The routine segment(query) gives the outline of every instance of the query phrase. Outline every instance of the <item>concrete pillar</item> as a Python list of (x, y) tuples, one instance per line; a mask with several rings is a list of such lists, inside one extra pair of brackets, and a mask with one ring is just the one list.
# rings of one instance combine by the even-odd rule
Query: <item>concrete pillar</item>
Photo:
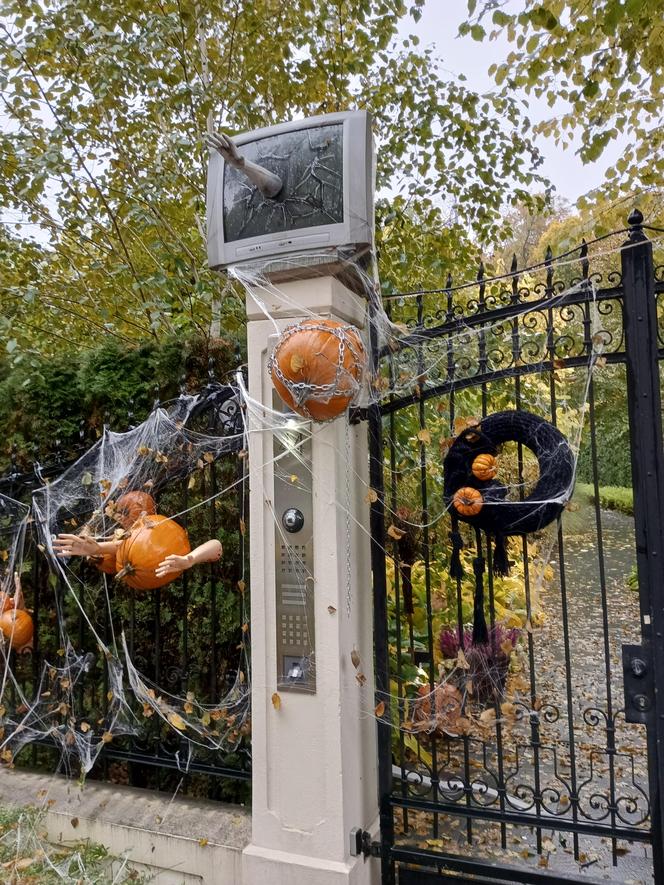
[[(373, 656), (367, 494), (368, 482), (367, 432), (364, 424), (348, 429), (344, 415), (331, 423), (312, 425), (313, 552), (316, 694), (277, 690), (277, 647), (274, 486), (272, 433), (249, 425), (250, 511), (253, 789), (252, 810), (252, 840), (243, 852), (243, 885), (367, 885), (379, 882), (379, 861), (350, 856), (350, 831), (354, 827), (377, 831), (377, 801), (375, 723), (373, 716)], [(287, 297), (289, 305), (275, 299), (266, 306), (281, 328), (311, 313), (364, 326), (365, 302), (331, 276), (283, 283), (278, 287)], [(271, 406), (274, 391), (266, 366), (275, 338), (275, 327), (247, 293), (249, 391), (254, 400)], [(360, 685), (350, 656), (357, 649), (366, 684)], [(350, 473), (350, 540), (344, 509), (349, 468)], [(348, 561), (350, 565), (350, 607), (347, 603)], [(279, 691), (280, 707), (276, 709), (271, 696)]]

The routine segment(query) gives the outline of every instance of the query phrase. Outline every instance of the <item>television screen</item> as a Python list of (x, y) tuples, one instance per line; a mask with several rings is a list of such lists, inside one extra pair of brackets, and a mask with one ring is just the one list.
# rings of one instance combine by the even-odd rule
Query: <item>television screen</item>
[[(373, 150), (370, 113), (364, 111), (347, 111), (279, 124), (232, 137), (236, 152), (246, 162), (244, 168), (226, 160), (218, 148), (211, 151), (208, 173), (207, 210), (208, 260), (211, 267), (220, 269), (236, 263), (288, 260), (288, 267), (305, 266), (325, 255), (333, 256), (340, 252), (345, 256), (363, 255), (373, 243)], [(257, 184), (262, 174), (272, 178), (269, 188)]]
[(224, 238), (226, 243), (247, 238), (343, 222), (343, 125), (337, 124), (290, 132), (260, 139), (242, 146), (241, 151), (244, 157), (275, 173), (283, 180), (282, 191), (273, 199), (263, 196), (241, 171), (230, 166), (225, 165), (223, 190)]

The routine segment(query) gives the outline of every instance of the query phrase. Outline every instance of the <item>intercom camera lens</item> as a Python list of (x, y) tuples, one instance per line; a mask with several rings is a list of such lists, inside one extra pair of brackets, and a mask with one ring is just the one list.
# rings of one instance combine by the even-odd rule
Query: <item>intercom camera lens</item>
[(301, 530), (304, 524), (304, 515), (298, 508), (288, 508), (283, 514), (282, 519), (282, 523), (285, 529), (290, 533), (295, 533)]

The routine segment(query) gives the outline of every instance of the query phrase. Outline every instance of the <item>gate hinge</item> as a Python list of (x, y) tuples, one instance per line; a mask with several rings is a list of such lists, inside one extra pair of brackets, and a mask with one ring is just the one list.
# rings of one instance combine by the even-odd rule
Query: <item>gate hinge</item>
[(359, 827), (354, 827), (350, 832), (350, 852), (351, 856), (377, 857), (381, 857), (381, 846), (380, 842), (372, 841), (371, 834)]
[(641, 645), (622, 645), (623, 676), (625, 700), (625, 721), (632, 723), (647, 723), (652, 713), (654, 701), (654, 684), (651, 659), (650, 655)]

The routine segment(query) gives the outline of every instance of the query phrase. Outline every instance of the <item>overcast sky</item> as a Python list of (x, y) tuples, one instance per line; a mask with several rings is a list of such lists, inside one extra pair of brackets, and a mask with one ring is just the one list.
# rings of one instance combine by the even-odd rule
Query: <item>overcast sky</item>
[[(478, 43), (469, 36), (457, 37), (459, 24), (466, 18), (467, 7), (465, 0), (427, 0), (421, 20), (415, 24), (411, 18), (404, 19), (400, 29), (401, 37), (415, 34), (420, 38), (421, 46), (434, 46), (444, 68), (456, 74), (466, 74), (468, 87), (480, 92), (496, 86), (486, 72), (492, 63), (504, 61), (511, 48), (506, 39)], [(619, 157), (622, 147), (616, 144), (609, 147), (598, 162), (584, 166), (572, 149), (564, 150), (551, 139), (539, 138), (537, 144), (545, 159), (543, 167), (539, 170), (551, 180), (559, 195), (573, 202), (603, 181), (605, 170)], [(544, 100), (537, 100), (532, 95), (528, 98), (530, 105), (528, 115), (533, 122), (551, 117), (553, 112)], [(523, 1), (508, 4), (511, 9), (523, 7)]]

